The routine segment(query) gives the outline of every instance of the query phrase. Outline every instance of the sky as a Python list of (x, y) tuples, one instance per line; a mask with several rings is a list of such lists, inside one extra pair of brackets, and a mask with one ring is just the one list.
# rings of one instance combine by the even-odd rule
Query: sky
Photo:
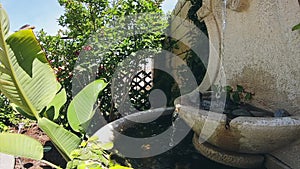
[[(10, 19), (11, 31), (16, 31), (22, 26), (26, 24), (32, 25), (36, 27), (35, 30), (39, 30), (44, 29), (48, 33), (54, 35), (60, 28), (58, 25), (57, 20), (64, 12), (63, 8), (59, 6), (57, 0), (0, 0), (0, 2), (8, 14)], [(177, 3), (177, 0), (165, 0), (162, 7), (165, 12), (171, 11)]]

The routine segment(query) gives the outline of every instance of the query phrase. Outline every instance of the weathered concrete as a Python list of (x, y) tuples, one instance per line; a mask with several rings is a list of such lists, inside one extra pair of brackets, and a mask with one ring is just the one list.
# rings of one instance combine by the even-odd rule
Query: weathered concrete
[(275, 157), (270, 155), (266, 155), (265, 158), (264, 166), (268, 169), (294, 169), (290, 167), (288, 165), (284, 163), (280, 160), (276, 158)]
[[(283, 0), (279, 1), (269, 0), (248, 0), (248, 6), (240, 12), (231, 10), (227, 10), (227, 18), (226, 16), (227, 27), (224, 33), (224, 56), (221, 61), (225, 71), (226, 79), (227, 84), (232, 85), (240, 84), (249, 90), (255, 92), (254, 104), (273, 110), (280, 108), (284, 108), (293, 114), (300, 114), (300, 65), (300, 55), (300, 35), (299, 31), (292, 31), (291, 28), (299, 22), (300, 8), (297, 0)], [(220, 45), (221, 25), (222, 20), (220, 2), (215, 0), (206, 0), (202, 3), (213, 12), (207, 17), (204, 20), (208, 28), (209, 36), (212, 43), (211, 48), (219, 49)], [(215, 65), (216, 61), (209, 63), (210, 78), (214, 78), (218, 77), (215, 70), (218, 67)], [(220, 53), (211, 53), (210, 57), (213, 59), (212, 55), (216, 55), (220, 56)]]
[[(288, 168), (296, 169), (300, 167), (300, 139), (299, 141), (293, 144), (287, 145), (287, 146), (273, 152), (271, 154), (275, 159), (280, 161), (280, 163)], [(268, 169), (271, 169), (269, 166)]]
[(300, 117), (267, 118), (239, 117), (232, 120), (229, 124), (230, 128), (226, 128), (226, 116), (227, 115), (203, 110), (184, 105), (180, 105), (177, 109), (179, 114), (195, 132), (202, 139), (217, 147), (228, 151), (245, 153), (256, 154), (262, 154), (269, 153), (277, 149), (281, 148), (294, 142), (300, 137)]
[(262, 165), (264, 161), (264, 156), (262, 155), (256, 155), (237, 153), (223, 150), (213, 146), (208, 143), (199, 143), (197, 135), (194, 135), (193, 142), (194, 145), (197, 150), (208, 158), (215, 161), (225, 165), (242, 168), (250, 168), (248, 169), (262, 168)]

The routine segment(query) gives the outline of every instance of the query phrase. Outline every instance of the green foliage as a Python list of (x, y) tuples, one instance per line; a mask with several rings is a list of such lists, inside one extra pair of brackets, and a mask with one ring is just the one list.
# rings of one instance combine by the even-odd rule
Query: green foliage
[(293, 31), (298, 30), (300, 29), (300, 23), (296, 25), (292, 28)]
[[(9, 36), (4, 31), (0, 32), (0, 46), (3, 50), (0, 55), (1, 65), (0, 69), (1, 73), (0, 89), (3, 93), (7, 97), (28, 116), (34, 117), (35, 119), (39, 119), (39, 113), (49, 104), (56, 94), (56, 79), (52, 69), (49, 65), (44, 54), (33, 33), (32, 30), (21, 30)], [(0, 23), (1, 30), (9, 24), (8, 22)], [(6, 15), (1, 15), (2, 17)]]
[(46, 118), (40, 118), (38, 121), (38, 125), (47, 135), (56, 146), (59, 150), (62, 156), (67, 160), (69, 160), (71, 151), (77, 148), (81, 141), (81, 139), (73, 133), (65, 129), (61, 126), (53, 122)]
[(43, 156), (43, 147), (40, 142), (28, 136), (20, 134), (8, 133), (1, 133), (0, 136), (0, 143), (1, 141), (0, 152), (1, 152), (17, 156), (29, 158), (37, 160), (41, 160)]
[(83, 124), (87, 123), (90, 119), (91, 120), (94, 115), (95, 111), (94, 109), (94, 105), (98, 97), (99, 92), (103, 90), (106, 87), (107, 83), (106, 83), (102, 80), (95, 80), (95, 81), (86, 86), (85, 88), (81, 90), (81, 92), (76, 95), (71, 102), (68, 108), (68, 113), (67, 115), (68, 121), (70, 125), (74, 131), (79, 132), (85, 133), (86, 132), (86, 128), (84, 128)]
[(80, 169), (78, 168), (86, 169), (130, 169), (130, 167), (121, 166), (112, 160), (110, 154), (105, 150), (109, 150), (113, 148), (113, 144), (112, 143), (102, 144), (101, 142), (97, 141), (99, 139), (96, 137), (92, 137), (87, 140), (88, 141), (83, 141), (78, 149), (72, 151), (71, 155), (72, 161), (68, 162), (66, 169)]
[(9, 130), (9, 126), (13, 127), (19, 125), (17, 124), (22, 123), (29, 124), (30, 120), (26, 119), (20, 115), (20, 114), (13, 110), (13, 109), (10, 105), (9, 101), (0, 91), (0, 133), (4, 131), (8, 131)]
[(245, 90), (243, 86), (239, 85), (237, 85), (235, 89), (233, 87), (229, 86), (221, 87), (221, 90), (219, 86), (214, 85), (213, 87), (212, 85), (212, 90), (215, 92), (221, 91), (222, 93), (226, 93), (226, 99), (231, 101), (236, 104), (242, 104), (251, 100), (254, 94), (254, 93), (249, 92)]
[(50, 162), (43, 160), (42, 161), (44, 150), (42, 144), (38, 141), (34, 139), (33, 138), (22, 134), (10, 133), (0, 133), (0, 140), (1, 144), (0, 148), (0, 152), (12, 155), (19, 157), (23, 157), (37, 160), (43, 163), (47, 164), (53, 168), (61, 169), (60, 167), (55, 165)]
[[(0, 47), (2, 51), (0, 55), (0, 59), (1, 63), (0, 68), (0, 75), (1, 79), (0, 84), (0, 89), (6, 97), (10, 99), (16, 110), (25, 115), (33, 118), (38, 121), (39, 126), (51, 139), (60, 149), (63, 155), (69, 156), (70, 151), (78, 146), (81, 140), (75, 135), (69, 131), (51, 121), (41, 117), (44, 113), (47, 107), (59, 107), (60, 103), (52, 102), (56, 97), (58, 83), (57, 83), (55, 75), (48, 62), (43, 51), (36, 38), (32, 30), (21, 30), (10, 35), (8, 35), (9, 29), (9, 24), (8, 17), (2, 7), (0, 10), (0, 17), (2, 22), (0, 24)], [(22, 142), (21, 146), (25, 146), (26, 142)]]
[[(42, 45), (46, 52), (48, 58), (57, 75), (58, 80), (66, 90), (68, 97), (67, 105), (69, 104), (72, 97), (72, 79), (74, 66), (78, 58), (79, 52), (89, 52), (91, 56), (95, 56), (102, 55), (104, 59), (102, 60), (97, 73), (96, 77), (106, 79), (109, 83), (99, 97), (99, 103), (101, 111), (108, 121), (112, 120), (117, 109), (116, 105), (112, 104), (111, 85), (111, 79), (116, 69), (121, 62), (135, 52), (144, 49), (151, 49), (155, 50), (161, 48), (163, 39), (162, 30), (167, 26), (166, 22), (160, 19), (156, 20), (152, 18), (143, 18), (142, 23), (148, 23), (148, 25), (144, 25), (143, 29), (150, 33), (132, 36), (125, 36), (131, 28), (127, 27), (123, 27), (125, 23), (118, 23), (112, 26), (114, 27), (118, 26), (119, 32), (112, 32), (110, 28), (112, 27), (111, 23), (121, 17), (142, 13), (149, 13), (162, 14), (160, 7), (162, 0), (124, 0), (120, 1), (96, 0), (59, 0), (60, 5), (65, 8), (65, 13), (59, 19), (59, 25), (65, 27), (65, 31), (59, 31), (56, 36), (47, 35), (44, 31), (40, 31), (38, 37), (42, 43)], [(118, 39), (118, 42), (112, 46), (108, 46), (103, 39), (96, 39), (94, 43), (85, 45), (90, 37), (96, 33), (102, 34), (107, 39), (112, 39), (120, 37), (129, 37), (125, 39)], [(63, 109), (62, 117), (65, 117), (67, 106)], [(103, 51), (103, 49), (110, 49), (110, 51), (103, 53), (97, 53)], [(147, 31), (149, 27), (157, 29), (155, 30)], [(66, 124), (67, 122), (61, 118), (61, 123)], [(130, 26), (130, 21), (126, 21)]]
[(246, 91), (245, 90), (242, 86), (238, 85), (236, 86), (236, 90), (230, 89), (232, 90), (227, 90), (227, 96), (233, 100), (235, 104), (236, 103), (239, 104), (244, 103), (251, 100), (254, 94), (255, 93), (253, 93)]
[[(0, 55), (0, 89), (10, 100), (13, 104), (15, 109), (27, 117), (37, 120), (39, 127), (48, 135), (65, 158), (70, 160), (72, 151), (77, 148), (81, 140), (78, 136), (50, 120), (58, 120), (59, 123), (67, 124), (66, 118), (66, 114), (59, 114), (60, 110), (65, 113), (72, 97), (71, 91), (72, 87), (72, 72), (76, 61), (81, 50), (90, 51), (96, 44), (91, 44), (91, 46), (84, 46), (90, 35), (104, 28), (108, 33), (110, 25), (105, 25), (119, 16), (148, 12), (161, 13), (160, 5), (162, 0), (132, 0), (118, 1), (113, 5), (107, 0), (59, 0), (59, 3), (64, 7), (66, 12), (59, 20), (59, 24), (66, 27), (66, 30), (58, 32), (57, 36), (49, 36), (44, 31), (40, 31), (38, 36), (45, 51), (43, 51), (32, 30), (21, 30), (9, 36), (9, 21), (5, 12), (1, 7), (0, 14), (0, 47), (2, 51)], [(161, 29), (165, 26), (164, 22), (149, 20), (148, 25), (144, 25), (143, 29), (147, 29), (150, 24), (155, 24), (158, 31), (151, 32), (146, 34), (128, 37), (127, 39), (123, 39), (116, 44), (111, 49), (119, 51), (118, 53), (105, 53), (105, 64), (102, 65), (105, 71), (99, 72), (98, 78), (105, 78), (110, 80), (114, 71), (118, 64), (131, 54), (141, 49), (151, 49), (156, 50), (162, 46), (161, 42), (164, 38), (161, 33)], [(109, 90), (105, 90), (103, 102), (101, 103), (104, 113), (112, 112), (113, 106), (106, 107), (107, 103), (111, 102), (111, 95)], [(114, 168), (126, 168), (109, 161), (104, 165)], [(95, 160), (102, 160), (107, 157), (103, 154), (98, 154)], [(78, 120), (77, 127), (90, 120), (89, 117), (83, 121)], [(112, 39), (115, 35), (112, 31), (107, 36)], [(13, 154), (17, 155), (21, 150), (17, 150)], [(94, 147), (99, 146), (98, 143), (94, 143)], [(88, 101), (94, 102), (94, 99), (88, 99)], [(104, 88), (100, 88), (97, 92), (101, 91)], [(56, 78), (62, 87), (57, 83)], [(144, 17), (144, 22), (148, 19)], [(67, 104), (63, 106), (67, 99)], [(19, 145), (23, 146), (24, 142)], [(102, 83), (102, 86), (107, 85)], [(84, 134), (81, 133), (84, 139)], [(91, 148), (89, 151), (93, 152)]]
[[(0, 18), (2, 22), (0, 24), (0, 47), (2, 51), (0, 55), (0, 90), (10, 99), (14, 105), (15, 109), (27, 116), (34, 118), (37, 122), (39, 127), (47, 134), (66, 160), (71, 160), (71, 152), (79, 146), (81, 140), (78, 136), (52, 121), (58, 117), (58, 112), (66, 100), (66, 92), (57, 82), (54, 73), (49, 65), (44, 53), (34, 35), (32, 30), (21, 30), (8, 36), (9, 25), (8, 18), (4, 10), (1, 8)], [(39, 142), (30, 137), (24, 135), (18, 134), (2, 133), (0, 137), (1, 146), (0, 151), (1, 152), (23, 157), (41, 160), (43, 156), (43, 147)], [(78, 109), (78, 104), (83, 103), (90, 107), (94, 104), (99, 92), (107, 85), (103, 80), (97, 80), (89, 85), (78, 93), (71, 105)], [(76, 125), (80, 126), (90, 120), (93, 115), (88, 115), (83, 122), (79, 121)], [(85, 112), (81, 108), (79, 112), (75, 112), (74, 116), (79, 116)], [(60, 168), (44, 160), (41, 161), (55, 168)], [(98, 154), (97, 159), (105, 158), (104, 154)], [(104, 149), (105, 147), (95, 143), (93, 147), (97, 146)], [(7, 102), (4, 101), (4, 106), (8, 105)], [(75, 118), (69, 118), (71, 122)], [(90, 98), (91, 94), (95, 96)], [(89, 109), (87, 112), (90, 113)], [(110, 161), (108, 161), (110, 166)]]
[(57, 86), (57, 93), (53, 100), (50, 102), (46, 109), (47, 109), (42, 116), (47, 118), (53, 121), (57, 120), (59, 116), (61, 108), (63, 107), (67, 100), (66, 92), (64, 88), (63, 89), (59, 83)]
[[(38, 126), (48, 135), (64, 157), (69, 160), (71, 151), (77, 148), (81, 141), (81, 139), (73, 133), (65, 129), (61, 126), (50, 120), (44, 117), (47, 117), (53, 119), (57, 117), (57, 113), (66, 100), (64, 88), (62, 90), (56, 80), (55, 75), (48, 62), (32, 30), (21, 30), (8, 36), (9, 25), (8, 18), (5, 11), (1, 8), (0, 11), (1, 12), (0, 17), (1, 21), (0, 26), (0, 46), (2, 50), (0, 57), (0, 73), (1, 78), (0, 83), (0, 89), (12, 102), (15, 108), (25, 115), (34, 118), (38, 121)], [(2, 138), (8, 144), (8, 140), (23, 140), (24, 143), (17, 146), (13, 149), (9, 148), (9, 152), (5, 149), (1, 149), (2, 152), (17, 155), (23, 155), (29, 158), (40, 159), (36, 156), (31, 156), (31, 154), (24, 154), (25, 151), (29, 152), (33, 150), (32, 147), (22, 146), (25, 143), (34, 144), (34, 141), (30, 142), (25, 136), (19, 135), (13, 136), (5, 134)], [(103, 87), (96, 86), (97, 87), (97, 93), (101, 91)], [(94, 102), (94, 100), (87, 100), (86, 103), (90, 105), (89, 101)], [(82, 92), (86, 94), (90, 94), (83, 90)], [(106, 85), (103, 81), (100, 85)], [(50, 109), (53, 109), (51, 117), (51, 113)], [(44, 151), (42, 147), (40, 151)]]

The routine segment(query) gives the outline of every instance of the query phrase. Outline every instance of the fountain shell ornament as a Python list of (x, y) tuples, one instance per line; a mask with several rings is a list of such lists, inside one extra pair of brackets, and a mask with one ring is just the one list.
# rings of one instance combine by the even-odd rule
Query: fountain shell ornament
[(246, 11), (249, 7), (249, 0), (229, 0), (228, 3), (227, 7), (232, 10), (235, 11), (239, 12)]

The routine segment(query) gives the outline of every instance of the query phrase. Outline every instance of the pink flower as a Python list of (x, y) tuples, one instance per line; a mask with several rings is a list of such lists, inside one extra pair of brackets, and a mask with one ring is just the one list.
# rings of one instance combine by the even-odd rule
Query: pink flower
[(90, 46), (85, 46), (84, 45), (83, 50), (88, 51), (92, 50), (92, 47)]

